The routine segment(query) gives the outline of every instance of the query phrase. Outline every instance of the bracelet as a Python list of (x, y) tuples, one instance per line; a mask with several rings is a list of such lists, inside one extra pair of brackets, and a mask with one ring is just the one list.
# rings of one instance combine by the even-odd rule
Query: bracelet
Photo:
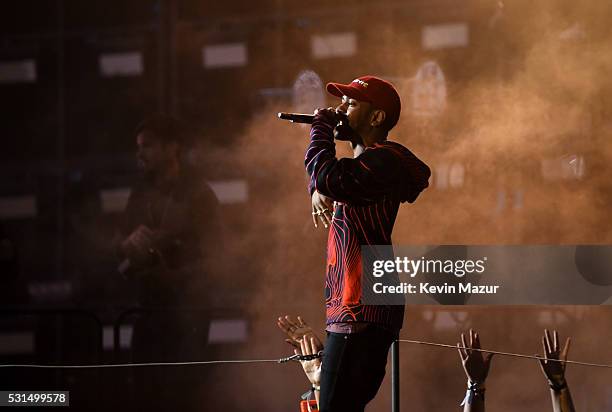
[(301, 399), (304, 400), (310, 400), (311, 398), (315, 393), (315, 391), (320, 391), (320, 386), (318, 386), (312, 385), (310, 389), (306, 392), (301, 395)]
[(484, 383), (474, 382), (468, 380), (466, 395), (461, 404), (462, 407), (467, 403), (472, 405), (474, 398), (478, 397), (484, 401), (485, 389)]
[(472, 381), (468, 380), (467, 385), (468, 390), (480, 393), (484, 393), (486, 389), (484, 383), (485, 382), (480, 382)]

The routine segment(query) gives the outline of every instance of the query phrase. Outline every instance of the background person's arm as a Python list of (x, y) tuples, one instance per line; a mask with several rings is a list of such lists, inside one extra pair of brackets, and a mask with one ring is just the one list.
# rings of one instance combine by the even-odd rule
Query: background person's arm
[(457, 343), (459, 353), (464, 371), (468, 380), (467, 384), (468, 388), (466, 395), (462, 404), (464, 412), (485, 412), (485, 383), (490, 367), (493, 354), (488, 354), (484, 357), (481, 351), (472, 349), (481, 349), (481, 347), (478, 334), (470, 329), (469, 334), (469, 342), (463, 333), (461, 335), (461, 343)]
[[(308, 379), (312, 386), (315, 396), (318, 408), (319, 406), (321, 374), (322, 358), (317, 358), (309, 361), (301, 361), (302, 367)], [(306, 355), (316, 354), (323, 350), (323, 346), (317, 336), (313, 334), (302, 337), (300, 341), (300, 350), (295, 349), (296, 354), (300, 353)]]
[(539, 362), (543, 373), (549, 384), (552, 404), (554, 412), (573, 412), (575, 411), (568, 384), (565, 378), (565, 372), (567, 356), (568, 355), (571, 339), (567, 338), (562, 350), (560, 349), (558, 333), (554, 330), (552, 339), (548, 330), (545, 330), (542, 341), (544, 356)]

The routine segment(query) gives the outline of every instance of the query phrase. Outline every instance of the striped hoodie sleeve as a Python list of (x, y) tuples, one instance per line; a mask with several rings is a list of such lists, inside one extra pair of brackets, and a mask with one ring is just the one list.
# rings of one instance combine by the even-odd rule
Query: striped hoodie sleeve
[(366, 204), (379, 201), (387, 195), (399, 195), (401, 201), (414, 201), (420, 192), (426, 187), (429, 176), (429, 169), (407, 149), (400, 145), (382, 144), (366, 150), (359, 156), (353, 159), (346, 158), (336, 159), (335, 145), (333, 137), (333, 126), (317, 115), (311, 127), (310, 141), (305, 158), (306, 169), (310, 178), (309, 183), (309, 188), (311, 195), (314, 190), (336, 201), (352, 204)]

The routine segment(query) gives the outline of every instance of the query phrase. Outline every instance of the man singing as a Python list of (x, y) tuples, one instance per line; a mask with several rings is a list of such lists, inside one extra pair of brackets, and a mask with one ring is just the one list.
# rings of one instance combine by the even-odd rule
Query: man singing
[[(328, 83), (327, 91), (343, 100), (337, 108), (320, 109), (316, 112), (310, 134), (310, 143), (306, 152), (305, 165), (310, 178), (309, 187), (312, 198), (312, 211), (315, 224), (318, 217), (325, 227), (330, 227), (328, 238), (325, 295), (326, 300), (327, 336), (322, 367), (320, 395), (320, 411), (363, 411), (367, 403), (374, 398), (384, 377), (388, 351), (391, 344), (397, 338), (403, 322), (404, 305), (369, 305), (362, 302), (362, 245), (390, 245), (392, 231), (400, 203), (413, 202), (428, 185), (431, 170), (404, 146), (387, 140), (388, 133), (398, 122), (401, 109), (400, 96), (389, 82), (373, 76), (363, 76), (347, 84)], [(334, 138), (349, 141), (354, 154), (353, 158), (336, 159)], [(348, 118), (348, 125), (338, 122), (345, 114)]]

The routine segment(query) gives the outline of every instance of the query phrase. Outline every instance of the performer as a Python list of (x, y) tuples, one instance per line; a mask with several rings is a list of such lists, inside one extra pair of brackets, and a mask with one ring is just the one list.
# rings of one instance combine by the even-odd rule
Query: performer
[[(318, 217), (329, 230), (327, 252), (327, 267), (325, 288), (327, 333), (321, 377), (320, 410), (324, 412), (337, 411), (363, 411), (367, 403), (374, 398), (384, 377), (388, 351), (392, 341), (397, 338), (403, 322), (404, 305), (369, 305), (362, 303), (361, 274), (361, 245), (390, 245), (392, 231), (400, 203), (413, 202), (428, 185), (431, 170), (404, 146), (387, 140), (387, 135), (399, 120), (401, 108), (400, 97), (392, 84), (375, 76), (363, 76), (348, 84), (328, 83), (327, 91), (343, 100), (337, 108), (319, 109), (315, 114), (310, 133), (310, 141), (305, 158), (306, 169), (310, 177), (309, 188), (312, 200), (312, 211), (315, 222)], [(349, 141), (355, 158), (336, 159), (334, 138)], [(348, 116), (348, 126), (338, 126), (339, 112)]]

